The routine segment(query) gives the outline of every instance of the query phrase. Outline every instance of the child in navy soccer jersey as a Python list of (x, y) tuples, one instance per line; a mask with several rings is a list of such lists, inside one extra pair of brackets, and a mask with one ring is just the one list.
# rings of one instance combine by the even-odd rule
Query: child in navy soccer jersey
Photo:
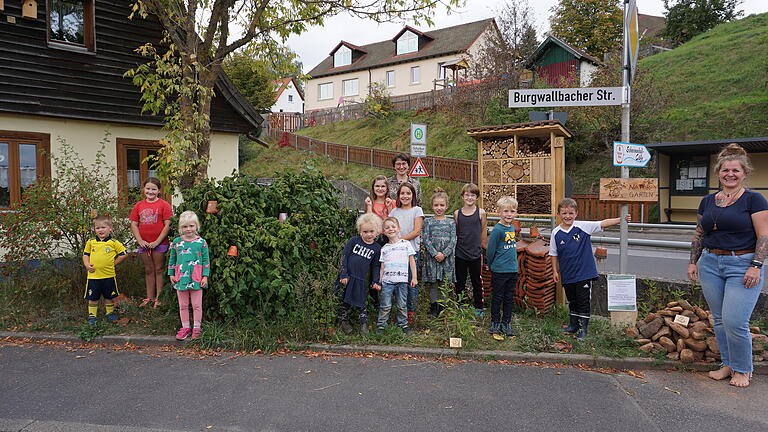
[[(583, 339), (587, 334), (591, 310), (591, 289), (592, 281), (598, 277), (595, 261), (592, 255), (591, 235), (606, 228), (620, 223), (620, 218), (607, 219), (600, 221), (576, 221), (577, 213), (577, 202), (570, 198), (565, 198), (559, 202), (557, 210), (562, 222), (552, 232), (550, 242), (550, 253), (554, 268), (554, 281), (562, 283), (569, 304), (570, 316), (570, 322), (563, 332), (576, 334), (577, 339)], [(631, 219), (629, 213), (626, 218), (628, 223)]]
[(354, 330), (349, 322), (350, 309), (354, 306), (359, 309), (360, 333), (368, 333), (367, 323), (368, 319), (366, 305), (369, 287), (380, 291), (380, 258), (381, 246), (374, 241), (381, 232), (381, 219), (373, 213), (367, 213), (360, 216), (357, 220), (357, 227), (359, 235), (350, 239), (344, 248), (340, 272), (339, 281), (344, 287), (344, 293), (340, 311), (341, 319), (341, 330), (349, 334)]

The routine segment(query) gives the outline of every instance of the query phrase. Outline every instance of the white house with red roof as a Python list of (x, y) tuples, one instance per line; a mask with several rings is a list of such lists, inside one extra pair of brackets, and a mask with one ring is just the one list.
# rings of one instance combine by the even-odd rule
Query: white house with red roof
[(275, 92), (275, 103), (271, 108), (271, 112), (276, 113), (284, 112), (285, 113), (304, 113), (304, 96), (302, 90), (297, 84), (294, 78), (289, 77), (273, 81)]

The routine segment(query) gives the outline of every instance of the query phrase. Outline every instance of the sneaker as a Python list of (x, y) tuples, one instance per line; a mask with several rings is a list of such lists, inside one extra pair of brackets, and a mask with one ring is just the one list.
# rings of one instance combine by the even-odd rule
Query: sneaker
[(406, 326), (401, 328), (402, 329), (403, 333), (407, 335), (412, 333), (412, 329), (411, 328)]
[(182, 341), (188, 338), (192, 332), (192, 330), (188, 328), (180, 328), (176, 335), (176, 340)]
[(511, 324), (503, 324), (502, 323), (501, 328), (502, 333), (508, 337), (510, 337), (514, 336), (514, 333), (512, 329)]
[(503, 341), (505, 338), (501, 328), (502, 326), (501, 324), (497, 323), (492, 323), (489, 330), (493, 339), (499, 341)]
[(202, 330), (198, 328), (192, 330), (191, 337), (192, 340), (195, 340), (200, 338), (202, 333)]
[(503, 334), (495, 333), (493, 335), (492, 333), (492, 338), (497, 341), (503, 341), (505, 340), (505, 336)]
[(489, 328), (489, 333), (492, 334), (496, 333), (500, 333), (499, 326), (501, 325), (498, 323), (491, 323), (490, 327)]
[(360, 333), (365, 335), (369, 334), (369, 330), (366, 324), (360, 324)]
[(484, 317), (484, 310), (482, 309), (476, 308), (474, 314), (476, 318), (480, 318)]
[(96, 325), (97, 323), (97, 318), (94, 316), (89, 316), (87, 319), (87, 323), (92, 326)]
[(105, 318), (110, 322), (114, 322), (118, 321), (119, 318), (117, 313), (116, 312), (112, 312), (112, 313), (106, 315)]
[(340, 326), (342, 331), (346, 334), (348, 335), (352, 333), (353, 332), (353, 328), (352, 327), (348, 321), (342, 321)]
[(377, 333), (375, 334), (383, 334), (385, 332), (385, 328), (383, 327), (377, 327), (375, 332)]

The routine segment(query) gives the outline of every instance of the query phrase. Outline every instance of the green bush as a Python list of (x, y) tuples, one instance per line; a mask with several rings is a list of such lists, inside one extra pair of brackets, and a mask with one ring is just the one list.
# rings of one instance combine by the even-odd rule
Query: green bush
[[(328, 273), (337, 273), (340, 251), (344, 243), (354, 232), (355, 214), (339, 207), (336, 189), (316, 169), (308, 168), (299, 173), (287, 172), (270, 185), (257, 184), (256, 178), (242, 174), (235, 174), (218, 182), (209, 180), (184, 193), (184, 202), (176, 210), (176, 215), (186, 210), (193, 210), (198, 214), (201, 224), (201, 235), (209, 243), (211, 260), (211, 275), (206, 304), (213, 305), (205, 309), (211, 318), (239, 318), (271, 320), (291, 318), (308, 313), (318, 314), (318, 322), (327, 321), (327, 307), (316, 309), (307, 307), (332, 290), (330, 282), (321, 294), (312, 281), (327, 279)], [(219, 212), (215, 214), (205, 213), (207, 201), (217, 200)], [(226, 256), (230, 246), (237, 246), (238, 257)], [(288, 213), (285, 223), (278, 220), (279, 213)]]

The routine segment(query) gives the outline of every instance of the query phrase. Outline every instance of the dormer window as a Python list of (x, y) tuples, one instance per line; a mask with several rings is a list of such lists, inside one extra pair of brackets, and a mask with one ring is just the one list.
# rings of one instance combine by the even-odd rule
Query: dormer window
[(343, 45), (337, 49), (334, 55), (334, 67), (349, 66), (352, 62), (352, 50), (348, 47)]
[(397, 41), (397, 55), (412, 53), (418, 51), (418, 36), (410, 31), (405, 31), (402, 35)]

